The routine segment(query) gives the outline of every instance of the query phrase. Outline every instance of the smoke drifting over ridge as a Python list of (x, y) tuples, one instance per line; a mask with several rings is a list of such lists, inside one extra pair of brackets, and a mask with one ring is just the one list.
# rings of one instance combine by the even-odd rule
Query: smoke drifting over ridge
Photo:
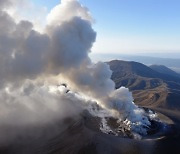
[[(107, 64), (102, 62), (92, 63), (88, 55), (92, 46), (96, 39), (96, 33), (92, 28), (92, 19), (87, 9), (81, 5), (77, 0), (62, 0), (60, 4), (53, 9), (47, 17), (48, 21), (43, 33), (34, 30), (32, 22), (24, 20), (16, 23), (12, 17), (4, 10), (8, 3), (4, 3), (4, 1), (0, 1), (0, 51), (0, 116), (0, 126), (9, 125), (13, 126), (14, 128), (18, 126), (42, 124), (67, 117), (77, 115), (85, 108), (86, 104), (95, 101), (101, 106), (112, 113), (113, 116), (117, 116), (119, 119), (126, 120), (131, 127), (136, 133), (146, 134), (146, 129), (143, 127), (151, 124), (145, 115), (143, 110), (138, 108), (133, 102), (132, 94), (126, 88), (122, 88), (115, 90), (115, 85), (111, 78), (112, 72)], [(66, 94), (66, 87), (55, 87), (62, 81), (68, 83), (71, 89), (79, 94), (71, 92)], [(88, 96), (89, 101), (83, 97)]]

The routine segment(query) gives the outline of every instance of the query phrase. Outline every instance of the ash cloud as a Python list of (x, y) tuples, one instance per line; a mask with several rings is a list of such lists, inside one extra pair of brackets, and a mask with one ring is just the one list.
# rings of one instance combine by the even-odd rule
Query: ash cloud
[(12, 4), (13, 3), (9, 0), (3, 1), (5, 0), (0, 0), (0, 8), (3, 9), (1, 8), (6, 8), (8, 6)]
[[(96, 39), (96, 33), (92, 28), (92, 24), (93, 20), (90, 15), (87, 9), (75, 0), (62, 0), (60, 4), (53, 9), (48, 16), (48, 23), (45, 28), (43, 33), (34, 30), (32, 22), (23, 20), (18, 23), (2, 8), (9, 4), (8, 2), (0, 1), (0, 21), (0, 94), (0, 104), (1, 108), (0, 117), (0, 125), (11, 125), (15, 128), (19, 126), (32, 125), (48, 123), (74, 115), (78, 115), (85, 107), (84, 106), (87, 101), (83, 97), (79, 97), (74, 93), (61, 93), (55, 85), (52, 93), (51, 88), (52, 84), (57, 85), (62, 80), (66, 81), (73, 91), (78, 92), (89, 98), (108, 110), (115, 112), (118, 117), (123, 120), (128, 120), (131, 122), (133, 130), (142, 131), (146, 134), (146, 130), (142, 130), (140, 126), (149, 125), (148, 119), (144, 116), (144, 112), (135, 105), (131, 94), (126, 88), (121, 88), (115, 91), (115, 85), (111, 78), (112, 72), (107, 64), (101, 62), (95, 63), (97, 64), (92, 63), (88, 55)], [(4, 133), (0, 131), (0, 135)]]

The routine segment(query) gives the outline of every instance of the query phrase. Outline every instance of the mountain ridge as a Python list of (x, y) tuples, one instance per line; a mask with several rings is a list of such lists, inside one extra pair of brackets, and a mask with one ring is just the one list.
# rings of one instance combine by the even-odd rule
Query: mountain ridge
[(137, 62), (131, 61), (114, 60), (106, 63), (109, 63), (110, 69), (113, 71), (111, 79), (115, 82), (116, 86), (116, 88), (118, 88), (122, 86), (129, 88), (132, 92), (135, 99), (135, 103), (139, 105), (147, 107), (150, 106), (155, 108), (159, 108), (159, 107), (175, 109), (179, 110), (180, 108), (180, 101), (179, 103), (180, 97), (180, 78), (175, 76), (170, 75), (161, 73), (156, 71), (145, 65)]
[(177, 73), (169, 68), (163, 65), (150, 65), (149, 67), (154, 70), (160, 73), (172, 76), (179, 77), (180, 77), (180, 74), (178, 73)]

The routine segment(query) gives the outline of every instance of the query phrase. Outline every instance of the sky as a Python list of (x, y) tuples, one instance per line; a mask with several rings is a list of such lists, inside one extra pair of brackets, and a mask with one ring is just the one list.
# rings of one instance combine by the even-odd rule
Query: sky
[[(92, 50), (95, 53), (157, 53), (155, 52), (162, 53), (180, 53), (180, 8), (180, 0), (110, 0), (112, 1), (104, 0), (80, 0), (81, 3), (88, 8), (92, 15), (95, 20), (93, 27), (97, 33), (97, 39)], [(36, 5), (42, 7), (46, 7), (48, 12), (56, 5), (59, 4), (59, 0), (31, 0)]]

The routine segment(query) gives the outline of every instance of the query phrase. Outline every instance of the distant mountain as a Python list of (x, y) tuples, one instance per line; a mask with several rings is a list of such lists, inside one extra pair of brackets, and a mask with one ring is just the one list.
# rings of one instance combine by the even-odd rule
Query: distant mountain
[(167, 81), (171, 81), (175, 82), (180, 83), (180, 77), (178, 76), (174, 76), (167, 74), (161, 73), (157, 71), (156, 71), (149, 67), (143, 64), (136, 62), (130, 61), (114, 60), (109, 62), (110, 67), (113, 71), (112, 79), (116, 79), (116, 78), (118, 74), (118, 78), (121, 77), (126, 76), (143, 77), (152, 78), (161, 79)]
[(140, 63), (135, 62), (121, 61), (117, 60), (113, 60), (113, 61), (108, 62), (112, 71), (113, 71), (112, 78), (113, 79), (116, 85), (116, 89), (122, 86), (128, 87), (133, 93), (133, 95), (135, 99), (135, 103), (136, 103), (143, 106), (159, 107), (176, 109), (180, 109), (180, 77), (174, 76), (171, 75), (158, 72), (147, 66)]
[(105, 61), (110, 61), (115, 59), (129, 61), (134, 61), (142, 63), (146, 65), (154, 65), (154, 64), (158, 65), (162, 65), (166, 66), (170, 68), (174, 68), (179, 71), (180, 67), (180, 54), (171, 54), (177, 56), (169, 56), (163, 57), (161, 53), (161, 55), (159, 55), (156, 53), (152, 54), (152, 53), (150, 54), (143, 54), (137, 55), (119, 54), (91, 54), (91, 59), (92, 57), (93, 61), (100, 61), (98, 60)]
[(178, 56), (175, 60), (175, 58), (164, 58), (156, 57), (146, 56), (130, 55), (120, 55), (119, 54), (118, 59), (120, 58), (124, 60), (136, 61), (147, 65), (155, 65), (153, 64), (160, 65), (164, 65), (168, 67), (173, 67), (180, 68), (180, 59)]
[(179, 74), (167, 67), (163, 65), (152, 65), (148, 67), (150, 67), (150, 68), (160, 73), (172, 76), (179, 77), (180, 77), (180, 74)]

